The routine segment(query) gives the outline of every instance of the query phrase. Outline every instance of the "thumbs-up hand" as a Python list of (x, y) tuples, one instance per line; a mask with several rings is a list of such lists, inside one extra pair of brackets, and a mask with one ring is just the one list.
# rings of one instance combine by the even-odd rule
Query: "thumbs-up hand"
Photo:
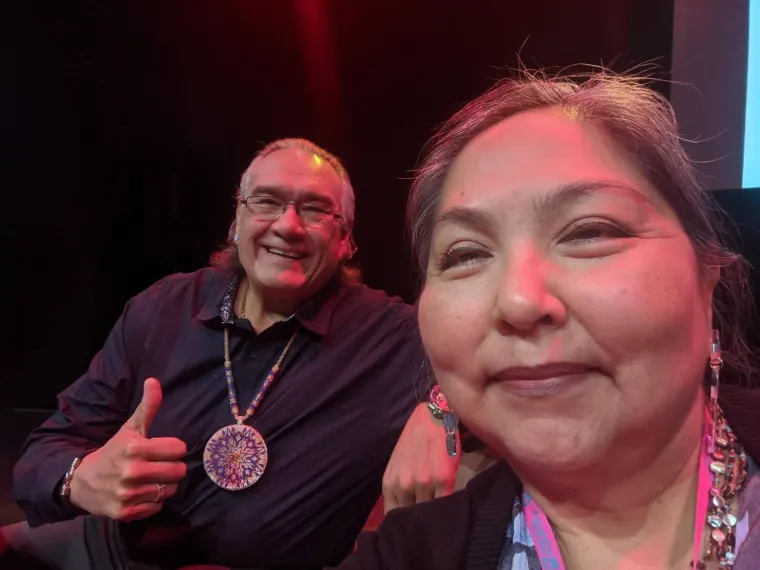
[(115, 520), (126, 521), (146, 518), (156, 513), (162, 508), (164, 500), (176, 493), (177, 484), (186, 474), (186, 466), (181, 460), (186, 454), (186, 444), (177, 438), (147, 438), (147, 432), (160, 407), (162, 399), (161, 386), (155, 378), (145, 380), (142, 400), (133, 414), (103, 447), (85, 456), (71, 478), (69, 499), (73, 505), (95, 515), (105, 516)]

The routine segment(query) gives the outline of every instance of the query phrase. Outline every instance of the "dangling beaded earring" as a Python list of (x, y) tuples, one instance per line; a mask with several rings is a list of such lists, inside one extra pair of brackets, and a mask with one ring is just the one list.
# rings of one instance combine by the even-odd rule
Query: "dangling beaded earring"
[(723, 363), (721, 356), (720, 335), (719, 331), (715, 329), (712, 332), (710, 361), (711, 375), (709, 401), (709, 410), (711, 426), (711, 435), (708, 444), (708, 452), (712, 454), (715, 449), (715, 443), (717, 434), (720, 410), (718, 401), (720, 385), (720, 373)]
[[(710, 362), (711, 374), (708, 410), (710, 418), (708, 449), (710, 456), (709, 470), (712, 481), (709, 491), (706, 525), (708, 539), (703, 555), (696, 555), (690, 566), (699, 570), (704, 570), (710, 561), (716, 561), (719, 568), (728, 568), (733, 566), (736, 559), (735, 549), (737, 518), (732, 511), (732, 507), (747, 478), (747, 456), (736, 435), (727, 423), (718, 403), (720, 384), (720, 372), (723, 365), (719, 331), (713, 329), (710, 347)], [(695, 555), (699, 550), (701, 545), (695, 543)]]
[(443, 425), (446, 438), (446, 444), (447, 452), (450, 457), (456, 457), (458, 453), (457, 444), (457, 433), (459, 421), (455, 413), (449, 408), (448, 403), (439, 386), (436, 383), (431, 390), (428, 403), (428, 407), (434, 417), (443, 421)]
[(449, 412), (445, 414), (443, 421), (446, 438), (446, 444), (447, 454), (451, 457), (456, 457), (458, 453), (457, 446), (457, 440), (456, 436), (459, 422), (458, 418), (454, 412)]

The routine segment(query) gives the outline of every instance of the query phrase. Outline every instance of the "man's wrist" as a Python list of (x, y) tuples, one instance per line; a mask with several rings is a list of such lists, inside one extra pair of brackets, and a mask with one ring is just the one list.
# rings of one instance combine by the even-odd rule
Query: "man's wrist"
[(64, 502), (70, 503), (71, 482), (76, 469), (80, 466), (83, 456), (74, 458), (63, 478), (60, 485), (60, 495)]
[(61, 508), (68, 511), (77, 510), (77, 509), (71, 500), (71, 483), (74, 473), (81, 463), (83, 456), (80, 456), (71, 461), (67, 470), (56, 486), (54, 493), (55, 500)]
[(96, 449), (92, 449), (73, 459), (64, 475), (56, 487), (55, 492), (55, 496), (56, 500), (61, 507), (67, 510), (83, 514), (87, 512), (76, 504), (74, 494), (74, 487), (77, 487), (77, 477), (78, 471), (87, 456)]

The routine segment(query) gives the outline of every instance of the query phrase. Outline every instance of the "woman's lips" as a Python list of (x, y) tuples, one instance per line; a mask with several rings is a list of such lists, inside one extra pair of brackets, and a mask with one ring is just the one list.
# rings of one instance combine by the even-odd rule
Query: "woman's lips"
[(513, 367), (506, 369), (498, 374), (497, 378), (508, 391), (524, 397), (545, 397), (558, 394), (578, 384), (587, 378), (593, 369), (585, 365), (576, 363), (563, 362), (536, 366), (524, 367)]

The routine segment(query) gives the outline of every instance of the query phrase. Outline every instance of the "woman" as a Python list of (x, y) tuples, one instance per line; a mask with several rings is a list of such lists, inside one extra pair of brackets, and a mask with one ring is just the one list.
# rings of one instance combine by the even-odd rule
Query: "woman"
[(502, 82), (451, 117), (431, 143), (413, 186), (408, 210), (414, 245), (425, 279), (419, 310), (420, 329), (433, 369), (452, 410), (503, 462), (476, 477), (462, 493), (390, 514), (376, 535), (369, 537), (341, 568), (544, 570), (548, 569), (719, 568), (760, 569), (760, 417), (759, 391), (737, 387), (752, 380), (750, 354), (742, 339), (742, 320), (750, 314), (744, 260), (721, 241), (708, 194), (702, 190), (678, 138), (673, 112), (666, 100), (634, 79), (600, 74), (579, 81), (530, 77)]

